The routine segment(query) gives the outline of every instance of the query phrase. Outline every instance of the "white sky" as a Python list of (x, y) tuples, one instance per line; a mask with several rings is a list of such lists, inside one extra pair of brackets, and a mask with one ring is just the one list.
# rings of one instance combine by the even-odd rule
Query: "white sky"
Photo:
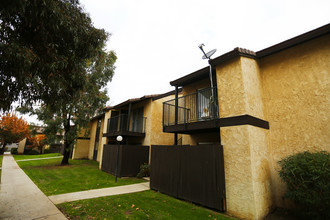
[(107, 50), (114, 50), (118, 56), (115, 73), (112, 82), (108, 84), (108, 93), (110, 100), (106, 105), (114, 105), (131, 98), (140, 97), (144, 95), (163, 93), (174, 89), (168, 82), (193, 72), (208, 65), (207, 61), (202, 59), (202, 53), (198, 47), (199, 44), (204, 43), (206, 53), (212, 49), (218, 49), (212, 58), (219, 56), (237, 47), (247, 48), (255, 52), (329, 23), (330, 19), (330, 0), (226, 0), (141, 0), (80, 0), (86, 11), (90, 16), (96, 28), (104, 28), (111, 36), (107, 45)]
[(169, 82), (204, 67), (208, 65), (207, 61), (201, 58), (203, 54), (197, 46), (204, 42), (206, 52), (212, 49), (217, 49), (214, 58), (232, 50), (236, 47), (241, 47), (256, 51), (260, 50), (324, 25), (330, 22), (330, 0), (324, 0), (230, 0), (198, 0), (81, 0), (81, 3), (97, 28), (102, 28), (112, 34), (108, 42), (108, 49), (116, 52), (118, 58), (114, 77), (108, 88), (110, 100), (106, 105), (115, 105), (128, 99), (150, 94), (163, 93), (174, 89)]

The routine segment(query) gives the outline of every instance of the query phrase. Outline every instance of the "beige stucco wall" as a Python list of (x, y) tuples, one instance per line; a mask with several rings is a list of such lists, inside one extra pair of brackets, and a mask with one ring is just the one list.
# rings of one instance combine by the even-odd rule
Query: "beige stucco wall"
[[(92, 160), (93, 158), (95, 144), (95, 140), (97, 127), (97, 123), (99, 119), (95, 119), (90, 122), (90, 139), (89, 146), (88, 159)], [(104, 122), (104, 117), (102, 117), (101, 122), (100, 132), (99, 137), (99, 142), (97, 156), (96, 161), (98, 161), (99, 162), (102, 155), (103, 149), (103, 145), (105, 141), (103, 138)]]
[[(200, 89), (207, 88), (211, 87), (210, 80), (209, 78), (205, 78), (205, 79), (200, 80), (197, 82), (192, 83), (183, 87), (182, 90), (182, 95), (185, 96), (189, 94), (195, 93)], [(212, 82), (215, 84), (215, 81)]]
[(72, 155), (72, 159), (79, 159), (88, 158), (89, 149), (90, 133), (90, 127), (89, 129), (90, 124), (91, 123), (89, 123), (86, 128), (81, 129), (80, 134), (79, 132), (78, 138), (75, 143), (73, 149)]
[(93, 159), (94, 147), (95, 141), (95, 137), (97, 125), (97, 121), (95, 120), (94, 120), (90, 122), (90, 139), (89, 148), (88, 159), (92, 160)]
[(151, 123), (150, 126), (150, 135), (151, 133), (150, 140), (149, 162), (150, 164), (151, 156), (151, 149), (152, 151), (151, 145), (173, 145), (174, 143), (174, 134), (170, 133), (164, 133), (163, 130), (162, 119), (163, 121), (163, 102), (165, 102), (171, 100), (175, 98), (175, 95), (171, 95), (166, 97), (152, 101)]
[(102, 136), (102, 140), (99, 147), (99, 169), (101, 169), (102, 165), (103, 149), (105, 144), (107, 144), (108, 140), (108, 138), (107, 137), (103, 137), (103, 134), (107, 133), (108, 119), (110, 118), (111, 114), (111, 110), (109, 110), (105, 112), (103, 124), (103, 129), (101, 130)]
[(174, 134), (170, 133), (164, 133), (163, 130), (162, 122), (163, 112), (163, 102), (174, 99), (176, 95), (171, 95), (166, 97), (152, 101), (151, 123), (150, 129), (152, 133), (151, 137), (150, 138), (150, 143), (153, 145), (173, 145), (174, 143)]
[(225, 168), (226, 199), (228, 212), (236, 216), (248, 219), (253, 219), (256, 214), (252, 178), (253, 180), (251, 165), (251, 151), (250, 147), (248, 126), (240, 127), (235, 127), (221, 128), (221, 135), (224, 154)]
[(325, 150), (330, 152), (330, 62), (329, 58), (330, 44), (329, 35), (305, 43), (269, 56), (260, 60), (242, 57), (235, 58), (216, 67), (220, 110), (220, 117), (227, 117), (248, 114), (269, 121), (271, 129), (267, 130), (247, 125), (221, 128), (221, 141), (224, 148), (224, 153), (226, 184), (227, 208), (229, 212), (239, 217), (253, 219), (261, 219), (275, 206), (289, 207), (290, 202), (283, 200), (285, 188), (278, 175), (278, 161), (292, 154), (306, 150), (315, 151)]
[(27, 138), (26, 140), (26, 138), (24, 139), (19, 142), (18, 150), (17, 148), (17, 150), (18, 154), (23, 154), (24, 152), (24, 150)]
[(263, 101), (266, 111), (265, 110), (266, 117), (270, 124), (269, 134), (267, 139), (270, 147), (269, 153), (271, 156), (271, 173), (273, 184), (273, 192), (278, 206), (287, 206), (286, 202), (282, 198), (285, 188), (277, 173), (278, 167), (277, 162), (283, 158), (298, 152), (307, 151), (319, 151), (321, 150), (330, 151), (330, 116), (329, 112), (330, 106), (330, 39), (329, 35), (322, 37), (305, 43), (267, 57), (261, 60), (260, 64), (263, 94)]
[(245, 87), (244, 82), (249, 78), (244, 76), (242, 68), (242, 58), (238, 57), (223, 64), (216, 67), (217, 77), (217, 82), (219, 105), (219, 111), (220, 117), (228, 117), (241, 115), (246, 114), (248, 104), (248, 100)]
[(89, 139), (78, 139), (76, 142), (73, 150), (72, 159), (86, 159), (88, 158), (89, 148)]
[[(264, 129), (248, 125), (243, 126), (223, 127), (220, 130), (221, 141), (224, 150), (225, 172), (227, 207), (228, 212), (242, 218), (255, 219), (261, 219), (267, 215), (273, 205), (272, 198), (270, 174), (269, 168), (267, 139), (268, 131)], [(237, 116), (247, 114), (264, 119), (262, 99), (262, 93), (260, 77), (260, 73), (257, 62), (253, 59), (243, 57), (239, 57), (216, 67), (220, 117), (226, 117)]]
[[(146, 119), (145, 124), (145, 137), (143, 138), (142, 139), (142, 145), (150, 146), (151, 128), (151, 117), (152, 107), (152, 103), (151, 99), (146, 99), (146, 100), (136, 103), (132, 105), (132, 112), (135, 108), (136, 109), (143, 107), (143, 117), (147, 118)], [(141, 138), (136, 138), (140, 140)]]
[[(92, 160), (93, 158), (95, 142), (95, 138), (97, 126), (98, 119), (97, 119), (90, 121), (90, 122), (87, 129), (83, 129), (80, 133), (79, 138), (77, 140), (73, 150), (73, 154), (72, 155), (73, 159), (80, 159), (84, 158)], [(110, 112), (107, 112), (103, 118), (102, 116), (101, 123), (98, 151), (97, 159), (96, 159), (99, 163), (103, 152), (103, 145), (106, 143), (107, 139), (103, 137), (103, 133), (106, 132), (106, 123), (104, 123), (104, 118), (109, 118), (109, 116)]]

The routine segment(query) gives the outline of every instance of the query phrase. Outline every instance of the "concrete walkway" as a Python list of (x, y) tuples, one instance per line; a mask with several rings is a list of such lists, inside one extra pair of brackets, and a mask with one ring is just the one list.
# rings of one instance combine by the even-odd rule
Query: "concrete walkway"
[(57, 156), (55, 157), (51, 157), (41, 158), (27, 159), (16, 160), (16, 162), (23, 161), (28, 161), (41, 160), (54, 159), (58, 158), (62, 158), (64, 156)]
[(0, 219), (47, 219), (51, 220), (56, 219), (60, 220), (66, 218), (49, 199), (40, 190), (30, 179), (19, 167), (11, 155), (5, 154), (3, 158), (2, 167), (1, 179), (0, 192)]
[(134, 184), (115, 187), (106, 188), (90, 190), (71, 193), (56, 195), (47, 197), (55, 204), (58, 204), (68, 202), (86, 199), (96, 198), (100, 197), (116, 195), (123, 194), (139, 192), (149, 190), (149, 182), (143, 182), (145, 183)]

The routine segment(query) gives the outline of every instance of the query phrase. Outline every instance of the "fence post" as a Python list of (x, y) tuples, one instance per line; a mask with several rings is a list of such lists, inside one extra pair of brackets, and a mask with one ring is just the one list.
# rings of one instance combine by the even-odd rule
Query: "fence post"
[[(177, 125), (178, 121), (178, 86), (175, 86), (175, 125)], [(174, 145), (177, 145), (177, 133), (175, 133), (174, 138)]]
[(131, 109), (132, 103), (129, 103), (129, 106), (127, 120), (126, 131), (130, 131), (130, 123)]

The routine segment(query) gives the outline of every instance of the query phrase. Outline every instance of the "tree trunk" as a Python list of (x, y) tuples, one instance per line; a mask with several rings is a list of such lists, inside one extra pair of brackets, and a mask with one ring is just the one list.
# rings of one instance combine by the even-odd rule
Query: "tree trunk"
[(67, 165), (69, 164), (70, 150), (70, 145), (66, 144), (65, 143), (64, 148), (63, 158), (61, 164), (62, 165)]
[(70, 115), (69, 113), (66, 124), (64, 124), (64, 149), (63, 158), (61, 164), (62, 165), (67, 165), (69, 164), (69, 160), (71, 148), (70, 147), (72, 143), (72, 141), (70, 140), (68, 140), (68, 135), (71, 128), (70, 123)]
[(6, 148), (7, 143), (4, 143), (2, 148), (0, 148), (0, 155), (4, 155), (3, 154), (5, 150), (5, 146)]

